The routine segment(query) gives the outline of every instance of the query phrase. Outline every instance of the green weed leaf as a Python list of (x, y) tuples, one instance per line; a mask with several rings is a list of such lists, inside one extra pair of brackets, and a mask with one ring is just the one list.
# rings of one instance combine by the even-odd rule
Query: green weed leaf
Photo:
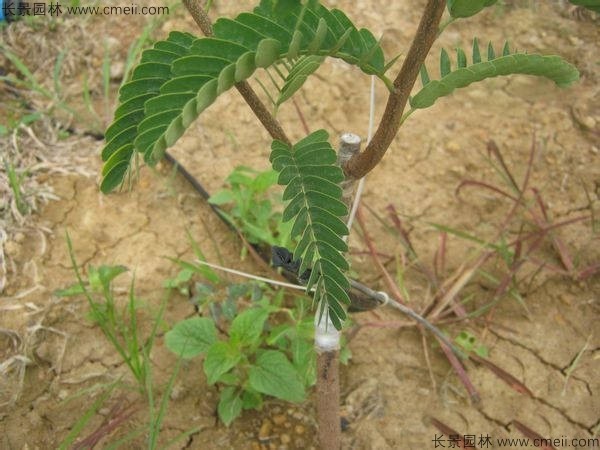
[(471, 333), (467, 331), (461, 331), (457, 337), (455, 338), (455, 342), (467, 352), (467, 353), (472, 352), (483, 358), (487, 358), (489, 356), (489, 352), (486, 346), (480, 343), (476, 337)]
[(241, 357), (239, 350), (228, 342), (217, 341), (208, 350), (204, 363), (204, 370), (209, 384), (213, 384), (217, 382), (221, 376), (233, 368), (240, 361)]
[(234, 387), (225, 387), (220, 393), (220, 398), (217, 409), (220, 420), (227, 426), (240, 415), (242, 408), (242, 401), (239, 390)]
[(309, 387), (315, 384), (316, 380), (316, 354), (314, 348), (314, 344), (310, 341), (296, 335), (291, 341), (292, 362), (297, 371), (300, 375), (306, 387)]
[(178, 323), (169, 331), (165, 334), (165, 344), (171, 351), (183, 358), (189, 359), (206, 352), (217, 340), (216, 329), (212, 320), (202, 317), (194, 317)]
[(249, 385), (258, 392), (288, 401), (295, 402), (300, 402), (304, 400), (306, 395), (303, 383), (297, 371), (284, 354), (278, 351), (272, 350), (268, 350), (259, 354), (255, 364), (249, 369)]
[(253, 346), (257, 344), (263, 331), (264, 324), (268, 316), (268, 311), (263, 308), (252, 308), (244, 311), (233, 320), (230, 330), (230, 341), (235, 344), (240, 344), (244, 346)]
[(456, 51), (459, 56), (458, 67), (455, 71), (450, 71), (450, 62), (447, 52), (442, 51), (440, 66), (441, 66), (442, 78), (437, 80), (428, 81), (418, 93), (410, 99), (410, 104), (413, 109), (426, 108), (434, 104), (437, 99), (450, 94), (456, 89), (466, 87), (472, 83), (493, 77), (515, 74), (522, 74), (539, 76), (547, 78), (553, 81), (560, 87), (567, 87), (579, 79), (579, 73), (575, 67), (558, 56), (544, 56), (535, 54), (517, 53), (511, 54), (507, 43), (504, 47), (502, 56), (496, 57), (492, 44), (488, 45), (488, 61), (482, 62), (478, 42), (474, 39), (472, 58), (474, 64), (461, 67), (466, 64), (463, 50)]
[(251, 390), (245, 390), (242, 395), (242, 408), (246, 410), (247, 409), (258, 409), (262, 406), (263, 400), (261, 394), (255, 391)]
[(235, 196), (231, 190), (222, 190), (211, 196), (208, 200), (210, 204), (221, 205), (231, 203), (235, 201)]
[(343, 172), (336, 164), (336, 153), (328, 142), (327, 131), (319, 130), (306, 137), (291, 148), (280, 141), (273, 141), (270, 159), (274, 169), (279, 172), (279, 184), (286, 186), (283, 196), (284, 200), (290, 200), (283, 213), (283, 221), (295, 219), (290, 238), (300, 236), (300, 240), (294, 252), (294, 259), (302, 258), (302, 264), (298, 273), (303, 273), (308, 266), (313, 269), (307, 285), (307, 292), (315, 288), (314, 298), (317, 303), (326, 305), (331, 319), (336, 328), (340, 330), (346, 315), (342, 303), (349, 304), (349, 298), (346, 291), (351, 287), (344, 273), (349, 267), (341, 252), (347, 251), (347, 247), (341, 236), (348, 234), (347, 228), (341, 218), (347, 214), (347, 207), (341, 200), (342, 190), (338, 185), (344, 178)]

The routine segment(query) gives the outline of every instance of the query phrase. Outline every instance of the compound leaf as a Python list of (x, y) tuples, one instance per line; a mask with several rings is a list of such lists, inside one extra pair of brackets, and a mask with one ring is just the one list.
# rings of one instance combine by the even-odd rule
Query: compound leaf
[(106, 144), (102, 151), (104, 165), (101, 189), (105, 194), (119, 186), (130, 169), (135, 150), (143, 153), (145, 162), (152, 165), (161, 159), (166, 149), (175, 143), (199, 114), (212, 104), (220, 94), (231, 88), (234, 84), (248, 78), (260, 67), (265, 68), (290, 60), (293, 66), (285, 81), (276, 104), (284, 101), (300, 88), (309, 75), (315, 71), (327, 56), (338, 58), (358, 67), (367, 74), (374, 74), (385, 80), (385, 64), (382, 50), (372, 33), (364, 29), (358, 30), (343, 12), (326, 8), (317, 1), (302, 2), (298, 0), (263, 0), (252, 13), (242, 13), (234, 19), (222, 18), (215, 21), (213, 37), (197, 38), (188, 33), (172, 32), (166, 40), (156, 42), (152, 48), (143, 52), (140, 63), (133, 71), (131, 80), (121, 87), (118, 106), (113, 123), (106, 131)]
[(453, 18), (464, 18), (472, 16), (476, 14), (485, 8), (490, 6), (497, 2), (497, 0), (448, 0), (447, 5), (448, 10)]
[(476, 38), (473, 42), (472, 64), (468, 66), (464, 52), (458, 48), (457, 70), (452, 71), (448, 53), (442, 50), (440, 64), (442, 76), (440, 80), (431, 80), (426, 76), (422, 76), (423, 87), (417, 94), (410, 99), (410, 104), (413, 109), (426, 108), (434, 104), (438, 98), (451, 94), (455, 89), (466, 87), (472, 83), (493, 77), (515, 74), (522, 74), (539, 76), (547, 78), (553, 81), (560, 87), (567, 87), (579, 79), (579, 72), (575, 67), (558, 56), (544, 56), (537, 54), (511, 53), (507, 42), (503, 47), (501, 56), (496, 56), (491, 42), (488, 48), (488, 61), (482, 61), (478, 43)]
[(273, 141), (270, 159), (274, 169), (279, 172), (279, 184), (286, 185), (285, 198), (291, 200), (283, 211), (283, 220), (295, 220), (292, 230), (292, 237), (300, 235), (301, 238), (294, 252), (294, 259), (302, 259), (301, 273), (308, 267), (313, 268), (307, 287), (307, 291), (315, 288), (314, 296), (315, 302), (326, 305), (332, 321), (338, 330), (347, 316), (341, 304), (349, 304), (347, 291), (350, 287), (344, 271), (348, 269), (348, 265), (341, 252), (347, 251), (347, 247), (341, 236), (349, 234), (347, 228), (341, 218), (347, 215), (347, 206), (341, 201), (342, 191), (337, 184), (344, 178), (342, 171), (335, 163), (335, 152), (328, 142), (328, 135), (326, 131), (320, 130), (311, 134), (291, 147), (279, 141)]

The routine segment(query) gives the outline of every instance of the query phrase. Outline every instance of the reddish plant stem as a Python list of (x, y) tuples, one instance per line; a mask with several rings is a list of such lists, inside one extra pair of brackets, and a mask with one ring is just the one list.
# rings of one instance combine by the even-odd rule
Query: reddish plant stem
[(462, 364), (449, 347), (438, 338), (436, 337), (443, 351), (454, 370), (461, 382), (465, 387), (470, 397), (472, 402), (476, 404), (480, 402), (481, 398), (478, 392), (468, 376)]
[(403, 305), (405, 302), (394, 281), (389, 273), (379, 258), (377, 250), (374, 245), (372, 240), (368, 233), (368, 228), (367, 228), (362, 215), (362, 210), (359, 205), (356, 216), (356, 219), (363, 231), (363, 237), (373, 260), (384, 278), (386, 283), (394, 298)]
[(428, 0), (422, 17), (408, 53), (399, 73), (393, 83), (393, 90), (389, 97), (382, 119), (372, 139), (365, 150), (350, 160), (344, 167), (347, 176), (358, 179), (363, 177), (377, 165), (384, 155), (398, 132), (405, 107), (421, 67), (438, 34), (440, 21), (446, 5), (446, 0)]

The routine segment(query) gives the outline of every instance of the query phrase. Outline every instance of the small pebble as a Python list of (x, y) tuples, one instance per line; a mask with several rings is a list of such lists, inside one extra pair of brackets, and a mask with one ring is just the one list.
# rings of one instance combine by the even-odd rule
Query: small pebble
[(20, 245), (13, 241), (9, 241), (4, 244), (4, 250), (8, 256), (14, 257), (18, 255), (20, 253), (21, 247)]
[(282, 425), (286, 420), (286, 416), (283, 414), (280, 414), (273, 416), (272, 419), (275, 425)]
[(305, 427), (301, 425), (296, 425), (294, 429), (295, 433), (301, 435), (305, 433)]
[(272, 424), (270, 420), (266, 419), (265, 419), (262, 424), (259, 431), (258, 439), (262, 442), (268, 441), (270, 439), (270, 435), (272, 430)]
[(446, 146), (446, 149), (453, 152), (456, 152), (460, 150), (460, 148), (459, 144), (454, 141), (449, 141)]
[(111, 63), (110, 72), (110, 79), (114, 81), (120, 80), (123, 78), (124, 74), (125, 66), (123, 62), (119, 61), (115, 61), (112, 65)]
[(596, 121), (593, 117), (589, 116), (587, 116), (582, 119), (582, 121), (583, 125), (588, 128), (590, 129), (594, 129), (596, 125)]
[(289, 444), (291, 441), (291, 437), (287, 434), (282, 434), (280, 437), (281, 443), (284, 444)]
[(170, 394), (170, 399), (174, 401), (176, 401), (182, 398), (185, 393), (185, 388), (180, 384), (182, 383), (176, 383), (173, 387)]

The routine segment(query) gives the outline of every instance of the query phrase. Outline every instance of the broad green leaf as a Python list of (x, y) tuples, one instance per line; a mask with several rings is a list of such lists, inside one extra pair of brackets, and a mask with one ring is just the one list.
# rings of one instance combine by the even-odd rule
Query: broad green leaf
[(341, 238), (349, 232), (341, 218), (347, 215), (347, 207), (341, 200), (342, 191), (337, 184), (345, 178), (340, 168), (335, 164), (336, 158), (335, 152), (328, 142), (328, 134), (323, 130), (319, 130), (304, 138), (291, 148), (279, 141), (273, 141), (270, 159), (274, 169), (280, 172), (278, 183), (285, 185), (284, 198), (290, 200), (284, 210), (282, 217), (282, 221), (295, 220), (290, 237), (301, 236), (294, 252), (294, 259), (302, 259), (300, 274), (307, 268), (313, 268), (307, 286), (308, 292), (315, 284), (320, 287), (315, 290), (314, 298), (316, 302), (325, 304), (334, 325), (339, 328), (347, 316), (341, 303), (350, 303), (346, 290), (350, 287), (344, 272), (349, 267), (341, 252), (347, 251), (347, 246)]
[(304, 400), (306, 395), (303, 383), (299, 374), (292, 364), (283, 353), (273, 350), (267, 350), (259, 354), (255, 363), (249, 370), (249, 385), (258, 392), (288, 401), (295, 402), (300, 402)]
[(264, 192), (270, 187), (277, 184), (277, 177), (278, 175), (276, 171), (272, 170), (268, 170), (258, 174), (254, 179), (252, 183), (252, 186), (255, 192), (260, 193)]
[(225, 387), (220, 393), (220, 398), (217, 409), (220, 420), (227, 426), (240, 415), (242, 408), (242, 401), (239, 390), (235, 387)]
[(241, 360), (241, 355), (238, 349), (230, 344), (229, 342), (217, 341), (208, 350), (203, 367), (209, 384), (214, 384), (224, 374), (233, 368)]
[(289, 324), (285, 323), (274, 327), (270, 332), (268, 337), (266, 341), (268, 345), (273, 346), (278, 346), (276, 345), (281, 344), (285, 341), (285, 338), (292, 330), (289, 325)]
[(231, 190), (221, 190), (213, 195), (208, 199), (209, 203), (216, 205), (221, 205), (231, 203), (235, 201), (236, 197)]
[(460, 67), (466, 64), (466, 58), (462, 50), (457, 50), (458, 60), (458, 68), (452, 72), (448, 54), (443, 49), (440, 64), (442, 75), (442, 79), (428, 81), (417, 94), (410, 98), (410, 104), (413, 109), (426, 108), (434, 104), (437, 99), (450, 94), (456, 89), (466, 87), (472, 83), (493, 77), (515, 74), (535, 75), (547, 78), (553, 81), (560, 87), (567, 87), (579, 79), (579, 73), (575, 67), (558, 56), (545, 56), (534, 54), (518, 53), (510, 54), (510, 49), (507, 42), (503, 47), (502, 56), (496, 57), (492, 44), (488, 45), (488, 61), (482, 62), (478, 42), (474, 39), (472, 58), (473, 64)]
[(165, 336), (165, 343), (168, 349), (187, 360), (207, 351), (217, 340), (216, 329), (212, 320), (202, 317), (194, 317), (177, 323)]
[(246, 346), (251, 346), (256, 345), (264, 328), (264, 324), (268, 316), (268, 310), (258, 307), (245, 310), (234, 319), (229, 332), (230, 336), (230, 340), (232, 343), (239, 344)]
[(262, 394), (259, 393), (252, 390), (245, 390), (242, 394), (242, 408), (246, 410), (249, 409), (259, 409), (262, 405), (263, 401)]
[(296, 335), (291, 341), (292, 363), (300, 375), (306, 387), (309, 387), (315, 384), (316, 380), (316, 355), (313, 342)]
[(448, 0), (447, 5), (448, 10), (453, 18), (464, 18), (472, 16), (476, 14), (486, 7), (490, 6), (497, 2), (497, 0)]

